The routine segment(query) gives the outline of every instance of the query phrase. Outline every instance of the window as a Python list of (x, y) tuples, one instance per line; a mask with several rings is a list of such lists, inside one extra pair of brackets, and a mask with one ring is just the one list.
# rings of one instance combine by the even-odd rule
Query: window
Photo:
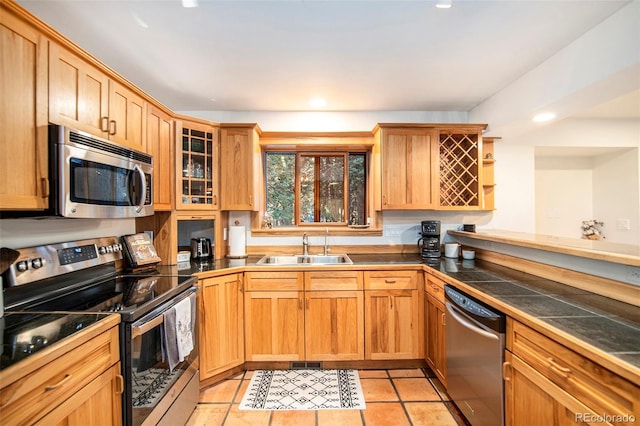
[(366, 152), (291, 152), (269, 151), (265, 154), (266, 214), (274, 227), (301, 226), (308, 224), (329, 223), (347, 225), (362, 225), (366, 223), (367, 161)]

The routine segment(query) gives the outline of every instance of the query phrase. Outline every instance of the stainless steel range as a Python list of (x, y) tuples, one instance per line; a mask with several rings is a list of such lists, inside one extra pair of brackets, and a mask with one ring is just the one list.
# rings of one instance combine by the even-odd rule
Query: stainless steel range
[[(7, 368), (100, 319), (96, 312), (116, 312), (121, 315), (120, 334), (121, 362), (125, 386), (123, 394), (123, 424), (128, 425), (157, 424), (184, 424), (197, 404), (199, 390), (197, 325), (196, 316), (196, 276), (161, 275), (154, 267), (143, 272), (120, 274), (116, 267), (123, 259), (123, 245), (117, 237), (100, 238), (20, 249), (18, 258), (5, 274), (5, 312), (1, 369)], [(164, 324), (174, 321), (179, 307), (193, 328), (187, 331), (190, 345), (176, 345), (175, 333), (176, 327)], [(64, 315), (71, 312), (85, 315)]]

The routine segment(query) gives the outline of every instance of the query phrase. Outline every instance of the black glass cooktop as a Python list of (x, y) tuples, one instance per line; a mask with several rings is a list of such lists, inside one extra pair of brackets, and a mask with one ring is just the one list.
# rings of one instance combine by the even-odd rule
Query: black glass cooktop
[(77, 283), (72, 287), (60, 289), (58, 284), (53, 283), (49, 284), (45, 283), (42, 288), (32, 287), (30, 291), (39, 291), (48, 296), (36, 298), (24, 293), (20, 302), (12, 304), (8, 311), (23, 311), (54, 312), (58, 311), (75, 312), (120, 312), (123, 321), (132, 321), (142, 316), (195, 284), (198, 278), (190, 276), (167, 275), (157, 274), (146, 274), (144, 275), (121, 275), (85, 283)]
[(4, 317), (0, 318), (0, 334), (2, 338), (2, 346), (0, 356), (0, 370), (7, 368), (36, 353), (100, 321), (109, 316), (101, 313), (5, 313)]

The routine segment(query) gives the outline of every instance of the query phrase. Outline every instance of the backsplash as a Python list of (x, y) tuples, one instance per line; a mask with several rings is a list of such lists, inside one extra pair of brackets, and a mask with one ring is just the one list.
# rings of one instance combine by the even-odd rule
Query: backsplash
[(50, 218), (27, 219), (0, 219), (0, 246), (11, 248), (21, 248), (47, 244), (108, 236), (120, 236), (135, 233), (135, 219), (76, 219), (49, 217)]

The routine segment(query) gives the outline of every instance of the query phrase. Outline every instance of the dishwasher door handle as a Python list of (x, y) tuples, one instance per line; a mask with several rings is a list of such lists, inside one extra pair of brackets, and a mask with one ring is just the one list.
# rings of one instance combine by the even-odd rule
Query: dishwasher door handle
[(478, 327), (474, 324), (469, 321), (460, 310), (453, 305), (448, 302), (445, 305), (447, 310), (453, 317), (457, 321), (466, 328), (470, 330), (487, 338), (499, 341), (499, 337), (492, 333), (486, 331)]

